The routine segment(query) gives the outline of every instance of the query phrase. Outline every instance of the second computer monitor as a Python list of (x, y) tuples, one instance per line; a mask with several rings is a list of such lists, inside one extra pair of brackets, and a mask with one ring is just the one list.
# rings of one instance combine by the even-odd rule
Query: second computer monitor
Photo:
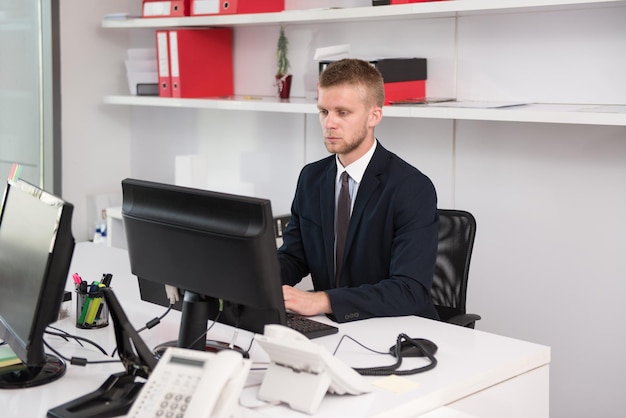
[(17, 370), (9, 372), (10, 368), (4, 367), (0, 376), (0, 389), (31, 387), (51, 382), (63, 376), (66, 370), (65, 362), (58, 356), (46, 353), (44, 339), (47, 326), (57, 320), (67, 279), (75, 243), (71, 227), (73, 205), (29, 183), (19, 180), (9, 180), (0, 204), (0, 338), (12, 349), (23, 364), (16, 365)]

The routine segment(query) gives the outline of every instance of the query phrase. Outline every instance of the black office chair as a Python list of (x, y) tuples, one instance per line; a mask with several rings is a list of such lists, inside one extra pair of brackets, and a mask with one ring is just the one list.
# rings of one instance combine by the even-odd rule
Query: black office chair
[(466, 301), (467, 287), (470, 263), (476, 231), (476, 221), (471, 213), (459, 210), (438, 209), (439, 219), (438, 249), (431, 295), (434, 304), (442, 321), (474, 329), (475, 322), (481, 319), (480, 315), (466, 313)]

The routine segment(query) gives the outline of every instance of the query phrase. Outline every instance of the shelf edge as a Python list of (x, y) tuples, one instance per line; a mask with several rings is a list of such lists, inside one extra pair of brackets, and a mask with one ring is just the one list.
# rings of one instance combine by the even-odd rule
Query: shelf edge
[[(539, 105), (520, 106), (516, 109), (510, 108), (476, 109), (457, 107), (450, 107), (442, 108), (423, 106), (387, 106), (382, 110), (385, 117), (402, 117), (428, 119), (440, 119), (463, 120), (571, 124), (619, 126), (626, 126), (626, 113), (596, 112), (576, 110), (576, 106), (593, 107), (597, 105), (572, 105), (572, 110), (533, 109), (532, 106), (543, 106)], [(135, 106), (186, 108), (222, 110), (268, 112), (304, 114), (317, 114), (318, 112), (314, 101), (297, 98), (287, 101), (280, 101), (274, 98), (244, 99), (239, 98), (225, 99), (186, 99), (140, 96), (104, 96), (104, 104)]]
[(422, 18), (453, 17), (458, 14), (551, 8), (566, 8), (574, 6), (598, 6), (621, 3), (626, 3), (626, 0), (512, 0), (496, 2), (492, 0), (478, 0), (468, 1), (451, 0), (383, 6), (374, 6), (338, 9), (314, 9), (288, 10), (280, 12), (251, 14), (239, 14), (179, 17), (112, 19), (103, 18), (101, 25), (105, 28), (148, 28), (171, 27), (226, 26), (281, 24), (291, 23), (297, 24), (352, 21), (380, 21), (403, 18)]

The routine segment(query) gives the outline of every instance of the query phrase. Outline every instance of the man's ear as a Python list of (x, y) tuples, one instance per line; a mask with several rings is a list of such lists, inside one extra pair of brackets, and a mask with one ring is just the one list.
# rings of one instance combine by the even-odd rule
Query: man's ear
[(369, 125), (370, 127), (374, 127), (379, 124), (382, 119), (382, 108), (377, 106), (373, 107), (370, 113), (369, 118)]

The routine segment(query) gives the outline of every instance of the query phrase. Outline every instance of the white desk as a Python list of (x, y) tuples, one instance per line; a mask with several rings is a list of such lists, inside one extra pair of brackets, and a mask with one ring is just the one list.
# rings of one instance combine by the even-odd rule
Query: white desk
[[(326, 396), (315, 416), (326, 417), (388, 417), (419, 416), (431, 418), (459, 417), (531, 417), (549, 417), (549, 374), (550, 348), (543, 346), (416, 317), (370, 319), (341, 325), (339, 334), (314, 340), (333, 352), (343, 334), (348, 335), (377, 351), (385, 351), (394, 343), (399, 333), (430, 339), (438, 345), (438, 365), (433, 371), (401, 378), (416, 387), (397, 394), (379, 387), (369, 394), (358, 396)], [(3, 417), (45, 417), (47, 410), (98, 388), (109, 375), (123, 370), (121, 363), (81, 367), (69, 365), (66, 375), (57, 381), (40, 387), (9, 391), (0, 389), (0, 402)], [(136, 280), (130, 273), (126, 251), (101, 245), (82, 243), (76, 246), (71, 272), (77, 272), (87, 281), (97, 280), (105, 273), (113, 273), (112, 287), (134, 326), (139, 329), (149, 320), (164, 313), (164, 308), (141, 301)], [(239, 401), (246, 407), (243, 417), (308, 417), (285, 406), (266, 406), (254, 408), (261, 403), (255, 397), (264, 372), (253, 371)], [(371, 353), (345, 339), (336, 356), (355, 367), (387, 365), (393, 362), (391, 357)], [(80, 330), (74, 326), (75, 305), (71, 307), (71, 317), (57, 322), (55, 326), (96, 341), (111, 354), (115, 344), (112, 325), (102, 329)], [(157, 343), (177, 339), (179, 314), (173, 311), (157, 327), (140, 333), (150, 349)], [(91, 346), (80, 347), (76, 342), (66, 342), (55, 337), (46, 337), (49, 343), (67, 357), (80, 356), (94, 361), (107, 358)], [(230, 341), (234, 334), (232, 328), (218, 323), (209, 334), (210, 338)], [(250, 358), (255, 362), (266, 362), (268, 358), (258, 344), (253, 344)], [(239, 330), (236, 343), (246, 349), (250, 344), (254, 334)], [(418, 367), (425, 360), (411, 359), (405, 363), (407, 368)], [(382, 377), (367, 377), (373, 382), (381, 381)]]

